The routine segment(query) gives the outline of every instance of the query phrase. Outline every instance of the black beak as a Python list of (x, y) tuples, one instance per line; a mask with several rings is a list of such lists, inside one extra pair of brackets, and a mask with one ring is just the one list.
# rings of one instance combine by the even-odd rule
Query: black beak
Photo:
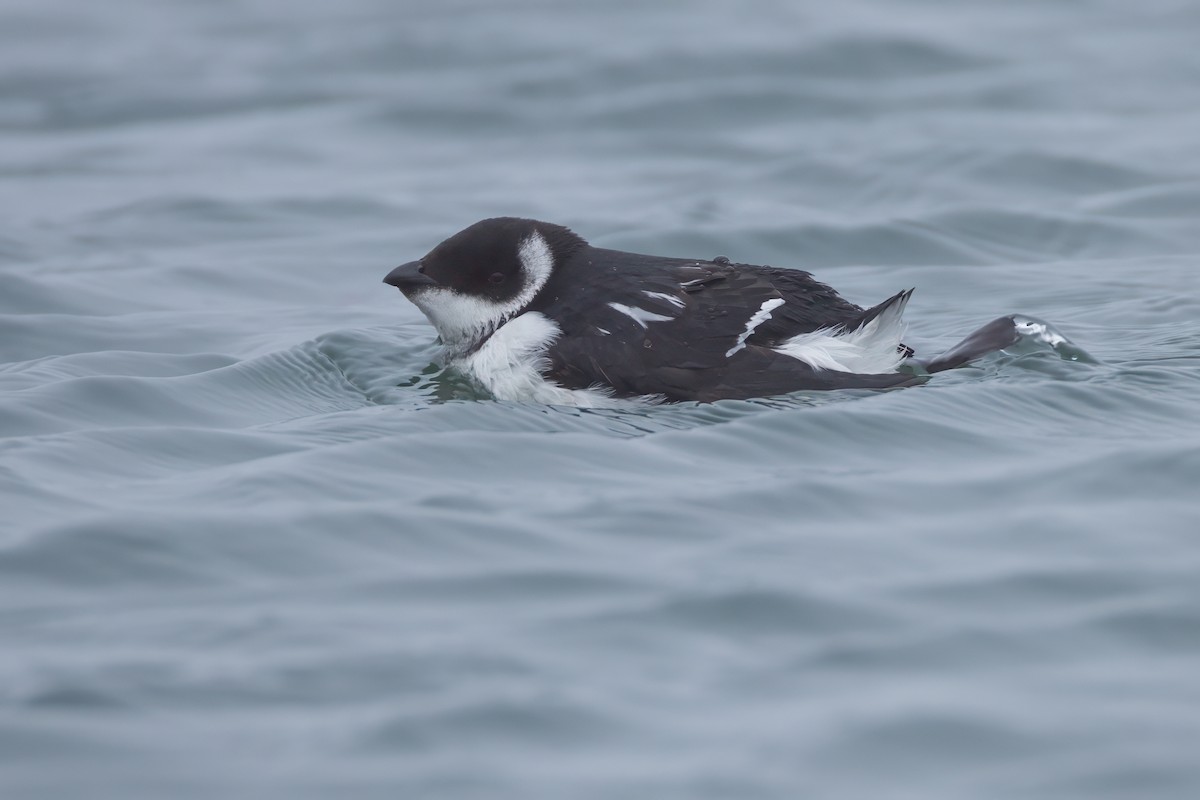
[(436, 281), (424, 274), (420, 260), (407, 263), (395, 268), (384, 278), (384, 282), (404, 291), (426, 286), (434, 286), (438, 285)]

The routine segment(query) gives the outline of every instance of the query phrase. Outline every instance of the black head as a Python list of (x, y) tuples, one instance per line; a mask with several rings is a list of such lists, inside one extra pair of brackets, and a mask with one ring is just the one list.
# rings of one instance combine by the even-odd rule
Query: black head
[(525, 309), (548, 281), (557, 265), (586, 243), (567, 228), (549, 223), (517, 218), (494, 218), (478, 222), (442, 242), (420, 260), (397, 267), (383, 280), (399, 289), (424, 312), (448, 344), (457, 346), (486, 334)]

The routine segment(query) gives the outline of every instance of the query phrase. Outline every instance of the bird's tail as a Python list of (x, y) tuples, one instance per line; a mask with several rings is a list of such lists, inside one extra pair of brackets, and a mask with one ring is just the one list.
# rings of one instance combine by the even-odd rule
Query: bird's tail
[(788, 340), (778, 348), (779, 352), (805, 362), (816, 368), (863, 374), (893, 373), (907, 356), (908, 350), (900, 343), (905, 328), (902, 317), (904, 309), (913, 291), (906, 289), (856, 317), (835, 327), (798, 335)]
[(905, 308), (915, 289), (908, 289), (890, 297), (877, 305), (864, 311), (858, 316), (840, 325), (841, 330), (847, 333), (856, 331), (876, 320), (880, 319), (880, 327), (887, 328), (902, 324), (901, 318)]

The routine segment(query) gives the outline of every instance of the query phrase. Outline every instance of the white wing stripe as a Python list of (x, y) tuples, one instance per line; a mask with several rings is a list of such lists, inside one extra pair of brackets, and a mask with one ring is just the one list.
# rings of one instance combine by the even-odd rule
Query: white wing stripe
[(641, 308), (633, 307), (610, 301), (607, 305), (614, 310), (630, 318), (643, 328), (647, 328), (648, 323), (672, 321), (673, 317), (657, 314)]
[(759, 310), (753, 314), (747, 322), (746, 328), (739, 336), (734, 346), (725, 354), (727, 358), (732, 356), (741, 350), (745, 348), (747, 340), (759, 326), (771, 318), (771, 312), (786, 302), (781, 298), (773, 298), (763, 302)]

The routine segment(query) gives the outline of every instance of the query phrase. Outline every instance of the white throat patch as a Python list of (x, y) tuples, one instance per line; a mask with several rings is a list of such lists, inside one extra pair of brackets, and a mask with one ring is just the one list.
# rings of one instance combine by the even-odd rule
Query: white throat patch
[(622, 401), (612, 399), (610, 390), (600, 387), (577, 390), (565, 389), (542, 374), (550, 364), (545, 352), (561, 334), (560, 327), (539, 312), (525, 312), (503, 325), (478, 350), (451, 362), (466, 371), (498, 399), (519, 402), (531, 402), (582, 407), (598, 407), (620, 405)]
[(429, 319), (437, 330), (444, 344), (452, 355), (466, 352), (528, 306), (549, 280), (554, 268), (554, 257), (547, 242), (539, 232), (534, 231), (523, 240), (518, 249), (521, 289), (512, 299), (500, 302), (481, 297), (463, 294), (444, 287), (427, 288), (413, 294), (411, 299)]

